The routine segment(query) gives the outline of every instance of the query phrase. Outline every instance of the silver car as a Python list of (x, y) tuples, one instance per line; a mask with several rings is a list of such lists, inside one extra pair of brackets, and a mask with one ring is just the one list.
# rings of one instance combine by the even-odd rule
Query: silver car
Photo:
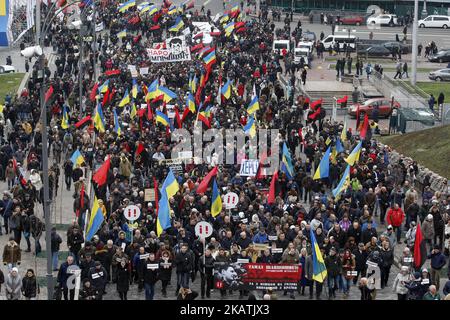
[(437, 81), (450, 81), (450, 68), (444, 68), (446, 69), (442, 69), (434, 71), (429, 73), (429, 79)]

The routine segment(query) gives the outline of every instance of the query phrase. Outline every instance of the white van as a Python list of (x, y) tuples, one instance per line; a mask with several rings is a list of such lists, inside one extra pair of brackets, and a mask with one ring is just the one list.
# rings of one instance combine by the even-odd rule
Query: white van
[(303, 57), (304, 61), (304, 64), (309, 67), (310, 67), (310, 53), (308, 49), (306, 48), (298, 48), (298, 47), (294, 49), (294, 64), (299, 64), (302, 57)]
[(310, 53), (311, 54), (313, 53), (314, 45), (315, 44), (311, 41), (299, 41), (297, 45), (297, 48), (302, 48), (307, 49)]
[(356, 36), (352, 35), (348, 36), (349, 35), (328, 35), (322, 42), (324, 46), (324, 47), (327, 51), (333, 44), (337, 42), (339, 45), (340, 49), (343, 49), (345, 43), (352, 49), (350, 50), (355, 50), (356, 46)]
[(442, 28), (447, 29), (450, 25), (450, 17), (448, 16), (435, 15), (431, 15), (423, 19), (418, 21), (418, 26), (421, 28)]
[(288, 53), (289, 51), (290, 53), (290, 41), (288, 40), (274, 40), (273, 45), (273, 51), (278, 54), (281, 54), (281, 50), (286, 49)]

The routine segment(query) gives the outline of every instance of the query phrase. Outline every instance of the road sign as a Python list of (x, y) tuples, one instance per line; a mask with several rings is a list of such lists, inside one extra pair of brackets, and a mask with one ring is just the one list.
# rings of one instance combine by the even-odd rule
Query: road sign
[(140, 208), (134, 205), (130, 205), (125, 208), (124, 213), (125, 218), (130, 221), (134, 221), (138, 219), (140, 217), (141, 213), (141, 212)]
[(201, 238), (207, 238), (212, 235), (213, 231), (213, 228), (211, 224), (205, 221), (201, 221), (195, 225), (195, 234)]
[(227, 209), (231, 209), (235, 208), (238, 203), (239, 199), (238, 195), (237, 194), (233, 192), (229, 192), (224, 196), (224, 200), (225, 208)]

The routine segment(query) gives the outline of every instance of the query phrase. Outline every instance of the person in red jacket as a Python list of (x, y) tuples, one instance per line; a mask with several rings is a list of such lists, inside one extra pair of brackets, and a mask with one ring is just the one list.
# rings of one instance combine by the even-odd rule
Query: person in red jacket
[(393, 207), (390, 208), (387, 214), (387, 221), (388, 225), (392, 225), (393, 228), (397, 235), (397, 240), (398, 244), (400, 242), (401, 234), (401, 226), (405, 219), (405, 214), (402, 209), (401, 209), (397, 203), (395, 203)]

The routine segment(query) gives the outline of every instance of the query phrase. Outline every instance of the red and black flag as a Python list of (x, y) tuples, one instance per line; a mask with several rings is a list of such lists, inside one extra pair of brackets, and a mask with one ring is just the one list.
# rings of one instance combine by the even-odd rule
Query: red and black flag
[(89, 115), (80, 120), (76, 123), (75, 124), (75, 128), (79, 129), (90, 123), (91, 117), (91, 115)]
[(414, 246), (414, 265), (416, 269), (420, 269), (425, 262), (427, 258), (427, 252), (425, 240), (422, 235), (420, 223), (417, 224), (415, 239)]
[(337, 100), (337, 104), (340, 105), (341, 108), (346, 108), (347, 106), (348, 99), (348, 95), (345, 95), (344, 97)]
[(275, 203), (276, 193), (276, 188), (278, 177), (278, 170), (277, 170), (272, 177), (272, 180), (270, 185), (268, 197), (267, 202), (269, 204)]
[(210, 182), (212, 178), (216, 176), (218, 172), (218, 169), (216, 165), (209, 173), (208, 173), (198, 186), (196, 192), (197, 194), (201, 194), (206, 192)]

